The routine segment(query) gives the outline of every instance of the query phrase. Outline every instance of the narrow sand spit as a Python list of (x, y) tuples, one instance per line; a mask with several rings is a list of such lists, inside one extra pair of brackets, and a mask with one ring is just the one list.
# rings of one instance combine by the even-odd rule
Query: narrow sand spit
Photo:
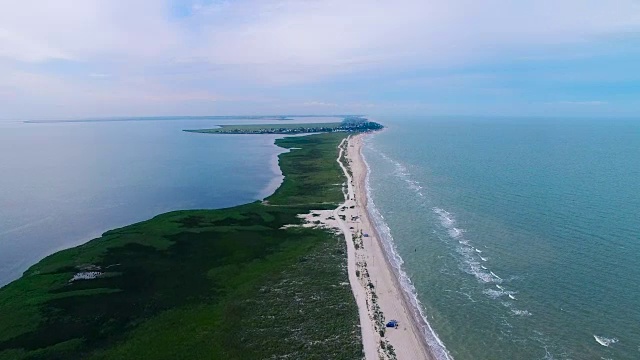
[[(314, 211), (303, 216), (307, 222), (306, 226), (316, 226), (337, 229), (344, 234), (347, 243), (349, 280), (359, 311), (365, 357), (367, 360), (388, 359), (412, 360), (427, 359), (434, 359), (415, 319), (394, 272), (386, 256), (378, 235), (369, 217), (366, 207), (367, 201), (365, 183), (367, 168), (361, 156), (362, 135), (356, 135), (341, 143), (338, 161), (347, 178), (345, 198), (345, 202), (333, 211)], [(397, 320), (399, 328), (385, 328), (386, 323), (391, 320)]]

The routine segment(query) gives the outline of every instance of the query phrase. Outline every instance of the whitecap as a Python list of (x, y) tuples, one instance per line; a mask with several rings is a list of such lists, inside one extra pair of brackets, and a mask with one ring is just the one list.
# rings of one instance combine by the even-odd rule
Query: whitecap
[(511, 309), (511, 313), (518, 316), (532, 316), (532, 313), (527, 310), (525, 310)]
[(491, 289), (487, 289), (483, 291), (483, 293), (493, 299), (497, 299), (504, 295), (504, 292), (502, 291)]
[[(364, 154), (361, 155), (367, 169), (367, 173), (365, 179), (365, 185), (368, 202), (366, 209), (371, 217), (373, 223), (381, 238), (381, 242), (388, 259), (394, 269), (402, 288), (411, 304), (413, 308), (414, 316), (421, 318), (423, 325), (421, 330), (427, 342), (436, 355), (436, 359), (441, 360), (452, 360), (452, 357), (436, 333), (430, 325), (420, 301), (417, 296), (416, 290), (411, 280), (402, 267), (404, 261), (398, 253), (395, 247), (395, 243), (389, 227), (373, 201), (371, 192), (370, 179), (371, 170)], [(406, 168), (401, 168), (401, 164), (396, 162), (396, 166), (398, 170), (406, 170)], [(382, 153), (377, 152), (384, 158), (393, 162), (389, 157)]]
[(455, 227), (453, 227), (448, 230), (448, 234), (453, 238), (459, 238), (461, 235), (462, 237), (463, 230)]
[[(504, 296), (507, 296), (511, 298), (517, 292), (505, 290), (504, 288), (500, 287), (498, 288), (501, 290), (489, 289), (485, 289), (483, 292), (484, 294), (493, 299), (498, 299)], [(510, 303), (505, 301), (503, 305), (510, 308), (511, 304)]]
[(496, 278), (497, 279), (501, 281), (504, 279), (501, 278), (493, 272), (491, 271), (490, 270), (490, 274)]
[(442, 225), (447, 228), (451, 228), (455, 223), (455, 221), (452, 214), (443, 209), (436, 207), (435, 206), (432, 210), (438, 215)]
[(395, 168), (395, 175), (406, 183), (410, 189), (416, 192), (420, 197), (424, 197), (424, 195), (421, 191), (423, 188), (419, 181), (411, 179), (409, 171), (406, 166), (401, 163), (400, 162), (390, 158), (390, 157), (380, 151), (374, 150), (379, 155), (384, 159), (392, 164)]
[(600, 336), (594, 334), (593, 336), (596, 341), (603, 346), (607, 347), (618, 342), (618, 339), (616, 338), (608, 338)]

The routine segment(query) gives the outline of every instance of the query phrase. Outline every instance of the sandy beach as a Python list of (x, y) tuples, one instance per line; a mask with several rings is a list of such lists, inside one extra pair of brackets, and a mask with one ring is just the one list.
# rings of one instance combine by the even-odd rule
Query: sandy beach
[[(346, 155), (341, 160), (341, 165), (348, 179), (346, 195), (346, 201), (343, 206), (334, 211), (334, 215), (347, 241), (349, 274), (351, 286), (359, 308), (366, 359), (435, 359), (428, 346), (420, 330), (420, 326), (412, 314), (413, 311), (388, 260), (379, 236), (369, 216), (367, 209), (367, 196), (365, 184), (367, 173), (367, 167), (361, 155), (362, 142), (364, 135), (358, 135), (349, 138), (348, 142), (342, 146), (341, 155)], [(391, 320), (397, 320), (398, 328), (388, 328), (384, 325)]]
[[(386, 255), (379, 235), (367, 211), (367, 197), (366, 186), (367, 166), (361, 154), (362, 141), (365, 134), (360, 134), (342, 142), (337, 160), (344, 172), (348, 180), (344, 189), (345, 202), (333, 210), (316, 210), (302, 216), (307, 220), (305, 226), (314, 227), (318, 226), (333, 229), (345, 236), (348, 253), (348, 271), (350, 285), (358, 306), (365, 359), (370, 360), (386, 359), (413, 360), (427, 359), (432, 360), (436, 359), (421, 330), (420, 319), (413, 316), (413, 310)], [(390, 320), (397, 321), (398, 327), (385, 327)]]

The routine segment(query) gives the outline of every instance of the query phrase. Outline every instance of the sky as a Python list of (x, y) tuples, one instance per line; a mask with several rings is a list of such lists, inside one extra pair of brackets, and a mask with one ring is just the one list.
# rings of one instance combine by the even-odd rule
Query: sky
[(120, 116), (291, 114), (450, 115), (561, 116), (640, 116), (640, 0), (212, 0), (0, 0), (0, 119), (57, 119)]

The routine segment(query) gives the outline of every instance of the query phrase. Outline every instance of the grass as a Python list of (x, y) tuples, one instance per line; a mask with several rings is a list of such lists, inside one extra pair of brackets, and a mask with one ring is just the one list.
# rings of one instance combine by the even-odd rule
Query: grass
[[(344, 133), (329, 133), (317, 135), (300, 137), (290, 137), (277, 140), (276, 144), (281, 147), (291, 149), (286, 158), (281, 158), (279, 165), (285, 177), (283, 183), (267, 201), (271, 204), (277, 205), (298, 204), (317, 204), (315, 208), (320, 209), (325, 208), (329, 209), (334, 208), (345, 199), (342, 192), (342, 183), (346, 180), (340, 167), (336, 161), (337, 155), (337, 147), (346, 136)], [(317, 153), (332, 153), (334, 157), (317, 156)]]
[[(288, 148), (301, 148), (279, 156), (285, 179), (282, 187), (264, 204), (258, 202), (226, 209), (170, 212), (146, 221), (110, 231), (86, 244), (51, 255), (32, 267), (18, 280), (0, 289), (0, 359), (177, 359), (256, 359), (288, 357), (313, 359), (362, 357), (357, 307), (347, 284), (345, 240), (324, 230), (282, 226), (301, 222), (297, 216), (321, 205), (331, 207), (343, 197), (339, 183), (345, 181), (336, 162), (337, 146), (346, 135), (334, 133), (281, 139), (276, 144)], [(104, 275), (92, 280), (69, 281), (77, 272), (100, 271)]]

